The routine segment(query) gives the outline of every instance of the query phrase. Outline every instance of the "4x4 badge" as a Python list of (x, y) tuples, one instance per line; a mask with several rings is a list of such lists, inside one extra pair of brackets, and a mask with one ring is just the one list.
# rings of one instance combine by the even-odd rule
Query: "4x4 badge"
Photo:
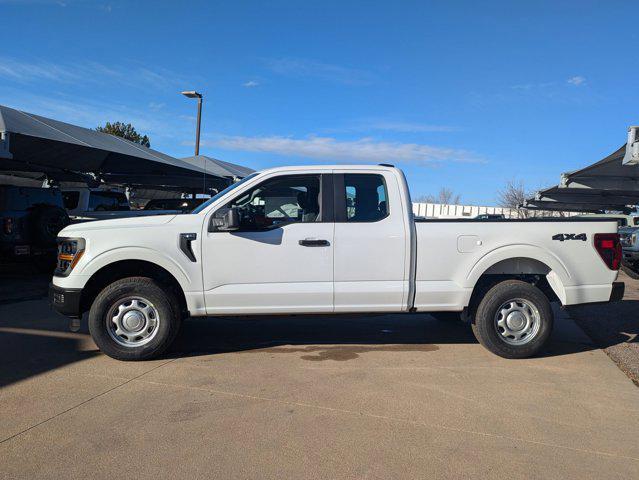
[(560, 234), (553, 235), (552, 240), (562, 241), (561, 242), (568, 240), (579, 240), (586, 241), (587, 237), (585, 233), (577, 234), (571, 233), (565, 234)]

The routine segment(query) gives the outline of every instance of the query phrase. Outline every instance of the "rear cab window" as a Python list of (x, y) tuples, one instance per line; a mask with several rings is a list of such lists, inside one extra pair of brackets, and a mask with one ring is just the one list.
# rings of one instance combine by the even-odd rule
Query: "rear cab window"
[(92, 191), (90, 194), (88, 207), (90, 211), (115, 211), (130, 210), (126, 196), (124, 193), (101, 191)]
[(338, 213), (338, 221), (345, 221), (350, 223), (367, 222), (377, 222), (387, 217), (389, 213), (388, 194), (386, 184), (383, 176), (378, 174), (344, 174), (344, 188), (343, 193), (341, 193), (345, 211)]

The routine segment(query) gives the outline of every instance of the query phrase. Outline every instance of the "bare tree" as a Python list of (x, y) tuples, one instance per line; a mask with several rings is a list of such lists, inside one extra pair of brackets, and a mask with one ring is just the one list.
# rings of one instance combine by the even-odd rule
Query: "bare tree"
[(518, 208), (526, 199), (531, 197), (531, 192), (528, 192), (525, 187), (523, 181), (511, 180), (507, 182), (504, 188), (498, 191), (497, 196), (497, 202), (500, 207), (506, 208), (517, 209), (517, 214), (519, 218), (526, 218), (530, 216), (530, 210)]
[(456, 205), (460, 204), (461, 200), (461, 195), (455, 193), (450, 189), (446, 187), (442, 187), (436, 195), (431, 194), (419, 196), (416, 200), (417, 203), (430, 203), (441, 204)]

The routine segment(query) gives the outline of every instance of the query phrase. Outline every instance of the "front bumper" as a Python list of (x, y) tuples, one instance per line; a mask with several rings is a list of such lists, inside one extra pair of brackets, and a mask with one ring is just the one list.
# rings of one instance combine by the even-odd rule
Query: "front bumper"
[(53, 309), (71, 318), (79, 318), (82, 314), (80, 303), (82, 289), (67, 289), (58, 287), (50, 283), (49, 288), (49, 302)]
[(611, 302), (621, 301), (623, 298), (625, 290), (625, 286), (624, 282), (613, 282), (612, 287), (612, 289), (609, 302), (610, 301)]

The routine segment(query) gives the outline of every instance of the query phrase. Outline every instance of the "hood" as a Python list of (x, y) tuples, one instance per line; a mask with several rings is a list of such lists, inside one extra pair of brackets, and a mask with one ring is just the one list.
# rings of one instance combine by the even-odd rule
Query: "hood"
[(73, 236), (86, 231), (108, 229), (134, 228), (160, 226), (168, 223), (176, 217), (176, 213), (169, 215), (161, 215), (143, 216), (103, 220), (91, 221), (72, 224), (64, 228), (57, 236)]

